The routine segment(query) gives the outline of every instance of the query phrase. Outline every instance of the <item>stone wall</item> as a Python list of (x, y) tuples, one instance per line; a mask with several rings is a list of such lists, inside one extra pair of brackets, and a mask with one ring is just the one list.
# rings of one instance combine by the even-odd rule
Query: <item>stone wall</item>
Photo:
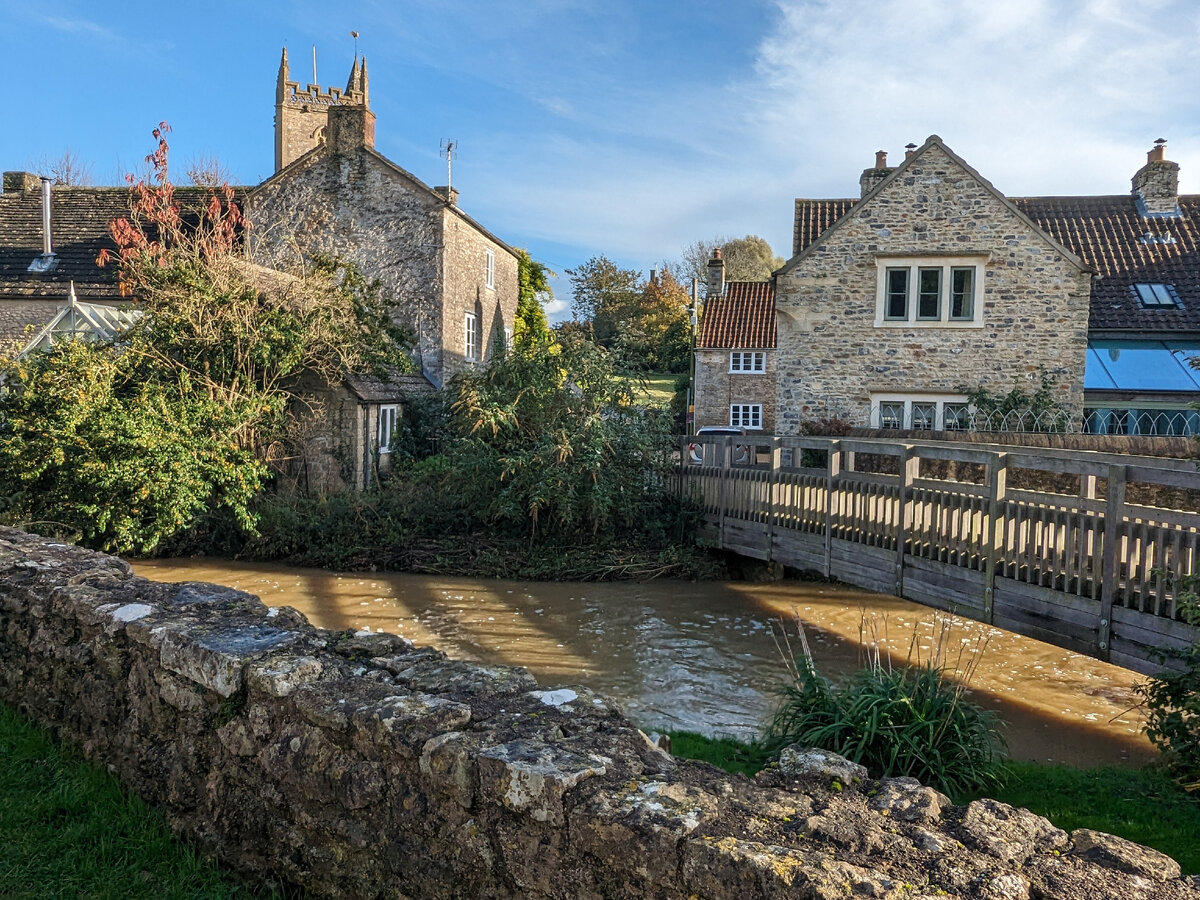
[(44, 300), (17, 300), (0, 298), (0, 355), (18, 352), (44, 328), (54, 317), (59, 309), (66, 305), (66, 299)]
[(206, 584), (163, 585), (135, 577), (120, 560), (5, 529), (0, 531), (0, 697), (114, 771), (128, 787), (165, 811), (173, 827), (228, 864), (251, 874), (270, 871), (318, 896), (412, 898), (818, 898), (960, 898), (1178, 900), (1200, 896), (1169, 857), (1084, 829), (1068, 835), (1037, 816), (985, 799), (960, 808), (909, 779), (877, 780), (835, 756), (794, 752), (753, 781), (672, 759), (654, 747), (607, 701), (580, 689), (540, 690), (525, 670), (457, 662), (389, 635), (316, 630), (291, 609), (270, 610), (250, 595)]
[[(960, 387), (984, 387), (996, 394), (1007, 394), (1017, 377), (1034, 376), (1040, 367), (1059, 374), (1059, 400), (1081, 419), (1090, 283), (1086, 274), (936, 141), (932, 140), (873, 195), (856, 204), (841, 225), (829, 230), (777, 278), (778, 372), (777, 431), (794, 435), (804, 419), (841, 416), (859, 424), (867, 422), (873, 394), (960, 394)], [(922, 258), (929, 264), (956, 257), (983, 259), (982, 284), (976, 287), (976, 303), (982, 305), (982, 322), (970, 325), (876, 324), (879, 269), (892, 257)]]
[(396, 318), (415, 329), (422, 365), (436, 376), (442, 369), (441, 273), (438, 259), (441, 253), (440, 204), (436, 197), (365, 147), (349, 154), (319, 153), (255, 189), (247, 200), (247, 213), (254, 225), (252, 233), (254, 257), (283, 267), (297, 264), (301, 253), (321, 252), (356, 262), (367, 277), (380, 279), (383, 295), (395, 309)]
[(728, 425), (730, 421), (730, 405), (735, 403), (750, 404), (758, 403), (762, 405), (764, 435), (773, 434), (775, 429), (776, 381), (775, 350), (766, 350), (765, 372), (761, 374), (730, 373), (730, 349), (700, 349), (696, 351), (695, 427), (710, 425)]
[[(465, 315), (475, 313), (477, 362), (485, 362), (505, 339), (505, 329), (514, 327), (518, 297), (518, 262), (516, 256), (504, 246), (481, 232), (465, 220), (447, 204), (442, 212), (445, 246), (442, 264), (444, 281), (443, 328), (445, 347), (443, 369), (446, 379), (465, 366)], [(494, 257), (493, 287), (486, 285), (486, 252), (490, 248)]]

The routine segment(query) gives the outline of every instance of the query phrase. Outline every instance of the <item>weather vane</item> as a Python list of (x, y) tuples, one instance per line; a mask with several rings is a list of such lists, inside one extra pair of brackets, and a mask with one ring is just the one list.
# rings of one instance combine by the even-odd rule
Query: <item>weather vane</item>
[(357, 60), (358, 55), (358, 51), (357, 44), (359, 36), (359, 32), (355, 30), (350, 31), (350, 35), (354, 40), (354, 55)]

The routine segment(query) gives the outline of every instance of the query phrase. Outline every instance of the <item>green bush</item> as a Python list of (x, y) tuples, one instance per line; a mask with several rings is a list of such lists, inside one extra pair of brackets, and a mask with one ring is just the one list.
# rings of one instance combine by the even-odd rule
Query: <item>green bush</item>
[(818, 673), (808, 658), (798, 660), (780, 706), (769, 727), (765, 743), (775, 750), (794, 744), (830, 750), (865, 766), (873, 777), (910, 776), (949, 793), (981, 788), (998, 782), (1004, 747), (995, 715), (964, 699), (964, 687), (948, 678), (946, 670), (930, 662), (910, 668), (885, 666), (876, 658), (873, 664), (836, 684)]
[[(1166, 671), (1140, 684), (1136, 687), (1147, 715), (1145, 730), (1149, 738), (1164, 754), (1166, 764), (1172, 775), (1184, 783), (1189, 790), (1200, 790), (1200, 642), (1166, 656), (1183, 665), (1182, 669)], [(1184, 620), (1193, 625), (1200, 625), (1200, 573), (1185, 577), (1176, 587), (1176, 601)]]

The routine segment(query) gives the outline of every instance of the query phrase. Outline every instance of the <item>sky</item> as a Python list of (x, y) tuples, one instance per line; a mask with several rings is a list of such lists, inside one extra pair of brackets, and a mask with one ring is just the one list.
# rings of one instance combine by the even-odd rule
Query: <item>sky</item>
[(1007, 196), (1125, 193), (1156, 137), (1167, 138), (1167, 157), (1181, 164), (1180, 191), (1200, 193), (1200, 5), (1192, 0), (702, 0), (490, 0), (393, 0), (389, 2), (210, 2), (199, 4), (0, 0), (0, 56), (8, 105), (0, 132), (0, 169), (30, 169), (69, 150), (90, 165), (95, 183), (121, 183), (152, 148), (151, 127), (167, 120), (175, 172), (201, 157), (216, 157), (238, 184), (255, 184), (273, 174), (274, 90), (281, 48), (287, 46), (295, 80), (308, 81), (315, 44), (319, 84), (344, 86), (357, 48), (367, 59), (378, 150), (431, 186), (446, 183), (445, 139), (458, 142), (452, 177), (461, 208), (510, 245), (522, 247), (559, 274), (552, 318), (569, 316), (568, 270), (599, 254), (642, 272), (679, 258), (686, 245), (720, 236), (762, 235), (784, 259), (790, 255), (794, 198), (857, 197), (859, 174), (885, 149), (894, 163), (933, 132)]

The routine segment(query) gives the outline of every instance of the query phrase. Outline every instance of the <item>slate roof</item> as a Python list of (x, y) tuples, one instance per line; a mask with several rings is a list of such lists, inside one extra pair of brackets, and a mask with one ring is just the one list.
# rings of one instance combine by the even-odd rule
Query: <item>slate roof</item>
[[(1200, 332), (1200, 195), (1179, 196), (1181, 217), (1141, 217), (1132, 195), (1007, 198), (1014, 206), (1096, 272), (1092, 282), (1089, 328), (1090, 332), (1151, 333)], [(799, 254), (853, 207), (857, 199), (844, 198), (819, 200), (796, 199), (794, 254)], [(1143, 308), (1131, 287), (1139, 282), (1173, 284), (1181, 302), (1180, 308)]]
[[(27, 298), (62, 298), (67, 296), (70, 281), (74, 282), (77, 296), (82, 300), (119, 299), (116, 265), (100, 268), (95, 261), (101, 249), (116, 250), (109, 233), (109, 224), (113, 219), (130, 215), (130, 190), (125, 187), (53, 187), (52, 192), (52, 249), (57, 259), (57, 265), (47, 273), (30, 273), (29, 264), (42, 253), (42, 203), (40, 190), (0, 194), (0, 299)], [(181, 206), (200, 202), (208, 196), (208, 190), (200, 188), (176, 188), (175, 196)]]
[(752, 282), (732, 281), (727, 283), (724, 294), (705, 301), (697, 346), (701, 348), (731, 348), (774, 349), (776, 345), (776, 325), (774, 287), (771, 282)]
[(413, 396), (434, 393), (436, 389), (424, 376), (412, 374), (397, 374), (386, 377), (371, 375), (348, 375), (344, 380), (346, 385), (360, 400), (370, 403), (385, 403), (402, 401)]

